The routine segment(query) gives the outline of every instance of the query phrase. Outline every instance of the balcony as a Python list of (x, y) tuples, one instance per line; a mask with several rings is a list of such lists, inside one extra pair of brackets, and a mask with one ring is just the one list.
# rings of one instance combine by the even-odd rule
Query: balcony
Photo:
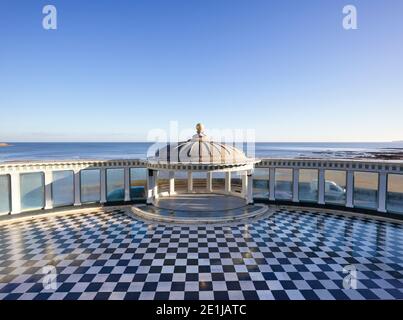
[[(363, 212), (385, 217), (399, 218), (403, 217), (403, 161), (314, 160), (276, 159), (264, 159), (255, 166), (253, 181), (253, 197), (255, 202), (262, 202), (300, 206), (324, 207), (355, 212)], [(4, 163), (0, 165), (0, 215), (13, 215), (33, 211), (73, 207), (91, 204), (126, 204), (146, 201), (147, 179), (147, 162), (142, 160), (122, 160), (118, 161), (75, 161)], [(221, 172), (212, 173), (211, 192), (219, 192), (225, 188), (225, 179)], [(195, 172), (193, 176), (195, 189), (201, 193), (206, 187), (205, 177)], [(176, 193), (187, 192), (187, 178), (178, 176), (174, 183)], [(157, 179), (161, 192), (169, 191), (169, 177), (162, 175)], [(239, 184), (239, 177), (233, 176), (230, 182), (235, 192)]]

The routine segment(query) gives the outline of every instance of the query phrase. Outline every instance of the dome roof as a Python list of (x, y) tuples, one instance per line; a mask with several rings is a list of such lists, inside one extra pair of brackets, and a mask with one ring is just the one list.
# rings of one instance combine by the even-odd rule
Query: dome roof
[(231, 145), (215, 142), (211, 140), (208, 136), (203, 133), (204, 126), (201, 124), (196, 125), (197, 133), (190, 139), (186, 141), (177, 143), (170, 143), (157, 150), (154, 158), (150, 159), (161, 163), (205, 164), (246, 164), (256, 162), (254, 159), (249, 158), (239, 149)]

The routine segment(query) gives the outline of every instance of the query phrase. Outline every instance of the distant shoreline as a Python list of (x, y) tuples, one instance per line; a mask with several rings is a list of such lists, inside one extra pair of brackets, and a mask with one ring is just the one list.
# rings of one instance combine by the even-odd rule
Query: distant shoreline
[[(27, 143), (1, 142), (0, 145), (5, 147), (0, 148), (0, 163), (12, 161), (36, 161), (87, 160), (91, 159), (96, 160), (133, 159), (145, 159), (153, 146), (152, 142), (144, 143)], [(254, 149), (250, 150), (258, 158), (297, 159), (331, 159), (335, 160), (339, 159), (352, 160), (380, 160), (403, 161), (403, 145), (387, 143), (363, 143), (359, 144), (345, 143), (264, 143), (256, 142)], [(245, 144), (243, 148), (247, 151), (247, 147)]]

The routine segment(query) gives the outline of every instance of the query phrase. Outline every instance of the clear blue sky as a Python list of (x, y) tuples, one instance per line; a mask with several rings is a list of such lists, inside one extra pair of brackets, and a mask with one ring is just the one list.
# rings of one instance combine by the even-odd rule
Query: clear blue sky
[[(207, 128), (254, 128), (259, 141), (380, 141), (403, 140), (403, 0), (305, 0), (260, 0), (133, 0), (127, 1), (61, 0), (0, 0), (0, 141), (145, 141), (150, 128), (168, 128), (169, 120), (179, 121), (180, 128), (193, 127), (196, 122), (204, 122)], [(54, 4), (58, 10), (58, 30), (48, 32), (42, 28), (42, 9), (45, 4)], [(358, 11), (358, 30), (347, 31), (342, 28), (342, 7), (347, 4), (355, 4)]]

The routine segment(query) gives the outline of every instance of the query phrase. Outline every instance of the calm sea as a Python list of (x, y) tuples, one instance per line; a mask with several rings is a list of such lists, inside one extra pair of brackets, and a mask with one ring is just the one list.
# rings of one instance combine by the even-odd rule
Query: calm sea
[[(10, 161), (33, 160), (63, 160), (86, 159), (143, 159), (147, 157), (147, 152), (151, 146), (151, 143), (140, 143), (135, 143), (10, 143), (10, 146), (4, 147), (0, 147), (0, 162)], [(359, 156), (369, 156), (375, 152), (390, 152), (403, 151), (403, 142), (393, 142), (391, 143), (256, 143), (255, 148), (255, 156), (259, 158), (269, 157), (280, 158), (299, 158), (303, 157), (320, 158), (353, 158)]]

